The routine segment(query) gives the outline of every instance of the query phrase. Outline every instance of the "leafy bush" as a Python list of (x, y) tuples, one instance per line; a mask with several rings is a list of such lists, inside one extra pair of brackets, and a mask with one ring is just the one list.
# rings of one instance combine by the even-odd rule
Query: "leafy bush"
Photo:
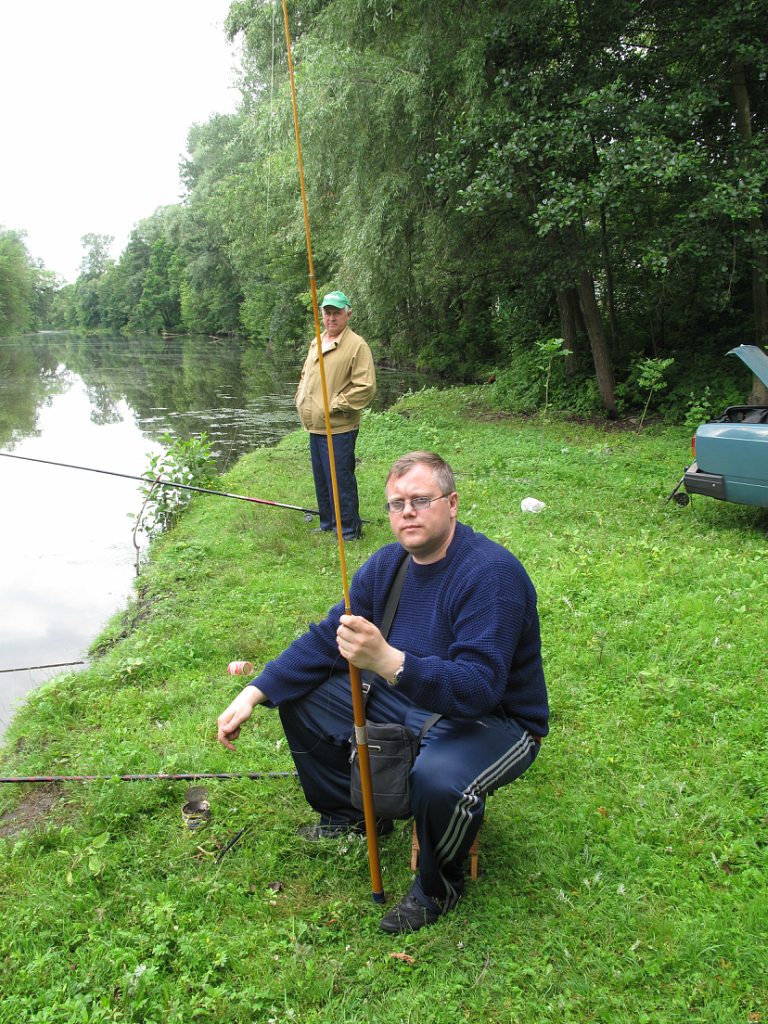
[(647, 393), (638, 429), (641, 428), (647, 414), (653, 395), (667, 389), (668, 383), (666, 376), (667, 372), (674, 363), (674, 357), (664, 359), (658, 358), (646, 358), (639, 362), (636, 368), (639, 387)]
[(689, 430), (695, 431), (700, 424), (710, 421), (713, 416), (712, 405), (710, 399), (711, 390), (709, 386), (706, 386), (702, 395), (697, 398), (692, 391), (690, 394), (690, 399), (685, 417), (684, 424)]
[(136, 529), (151, 538), (169, 529), (176, 521), (180, 513), (189, 503), (193, 492), (172, 486), (164, 486), (158, 481), (189, 486), (207, 486), (215, 476), (215, 466), (210, 444), (206, 434), (187, 439), (175, 438), (168, 434), (161, 436), (161, 442), (169, 446), (166, 452), (149, 456), (149, 467), (145, 474), (149, 481), (140, 488), (145, 500), (141, 510), (136, 518)]
[(537, 408), (542, 397), (542, 387), (539, 375), (535, 352), (531, 349), (519, 348), (514, 352), (510, 366), (496, 373), (491, 397), (492, 403), (507, 412), (526, 413), (532, 412)]
[[(726, 358), (725, 349), (704, 348), (692, 359), (689, 351), (677, 350), (671, 353), (676, 361), (669, 374), (669, 388), (658, 403), (658, 411), (667, 425), (689, 425), (689, 416), (693, 415), (691, 402), (706, 400), (707, 413), (695, 425), (721, 412), (729, 405), (742, 403), (749, 391), (751, 383), (748, 372), (742, 363), (734, 357)], [(736, 343), (726, 342), (729, 348)]]
[[(575, 416), (588, 417), (601, 414), (603, 408), (593, 373), (577, 366), (576, 372), (571, 373), (566, 370), (566, 357), (569, 351), (562, 347), (562, 339), (549, 339), (536, 342), (533, 346), (515, 346), (511, 359), (511, 365), (496, 372), (490, 400), (493, 405), (506, 412), (528, 414), (540, 409), (553, 408), (566, 411)], [(575, 356), (568, 355), (568, 361), (577, 360)]]

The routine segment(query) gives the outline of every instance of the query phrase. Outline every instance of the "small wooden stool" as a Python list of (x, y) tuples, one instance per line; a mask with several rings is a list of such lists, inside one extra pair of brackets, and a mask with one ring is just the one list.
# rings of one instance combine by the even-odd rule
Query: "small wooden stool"
[[(470, 875), (472, 880), (476, 881), (478, 877), (479, 839), (479, 834), (478, 832), (469, 851), (470, 861)], [(411, 860), (411, 870), (416, 871), (418, 867), (418, 862), (420, 849), (416, 831), (416, 825), (414, 820), (412, 831)]]

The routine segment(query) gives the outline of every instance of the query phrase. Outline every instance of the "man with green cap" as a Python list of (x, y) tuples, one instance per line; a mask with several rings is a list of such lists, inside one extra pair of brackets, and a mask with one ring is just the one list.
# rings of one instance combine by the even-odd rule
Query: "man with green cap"
[[(372, 402), (376, 391), (375, 369), (371, 352), (365, 340), (350, 329), (348, 323), (352, 312), (349, 300), (343, 292), (336, 290), (325, 295), (321, 304), (324, 329), (321, 341), (340, 506), (342, 535), (345, 540), (355, 540), (363, 536), (355, 471), (355, 447), (362, 410)], [(295, 400), (301, 422), (310, 435), (310, 453), (320, 520), (319, 531), (324, 532), (335, 530), (336, 524), (317, 341), (313, 338), (302, 372)]]

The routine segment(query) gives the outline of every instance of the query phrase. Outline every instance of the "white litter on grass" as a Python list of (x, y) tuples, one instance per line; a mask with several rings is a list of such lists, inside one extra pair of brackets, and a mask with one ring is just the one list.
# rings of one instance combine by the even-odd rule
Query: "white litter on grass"
[(521, 502), (521, 509), (523, 512), (538, 513), (545, 509), (546, 504), (532, 497), (526, 497)]
[(147, 970), (147, 965), (143, 963), (139, 963), (136, 967), (130, 976), (129, 976), (127, 989), (129, 994), (132, 995), (136, 993), (140, 979)]

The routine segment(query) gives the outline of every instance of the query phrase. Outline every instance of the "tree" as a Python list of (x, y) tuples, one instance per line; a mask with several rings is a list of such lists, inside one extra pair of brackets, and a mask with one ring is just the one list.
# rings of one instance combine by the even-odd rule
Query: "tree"
[(135, 315), (134, 321), (139, 328), (150, 333), (178, 330), (180, 322), (180, 289), (178, 261), (175, 252), (166, 238), (159, 238), (152, 244), (149, 263), (145, 277), (141, 297)]
[(102, 234), (88, 233), (81, 238), (82, 247), (86, 250), (80, 265), (80, 276), (92, 279), (102, 276), (113, 262), (110, 258), (109, 253), (114, 240), (113, 236)]
[(21, 232), (0, 228), (0, 333), (10, 333), (29, 329), (32, 317), (31, 308), (34, 278), (29, 256)]
[(32, 294), (30, 306), (31, 318), (30, 323), (35, 330), (63, 325), (56, 323), (55, 304), (56, 293), (62, 288), (62, 280), (53, 272), (47, 270), (38, 262), (31, 266), (32, 284)]
[(232, 254), (233, 239), (241, 234), (243, 222), (250, 223), (250, 213), (243, 201), (248, 179), (248, 154), (242, 138), (243, 118), (239, 115), (217, 115), (204, 125), (193, 125), (188, 136), (188, 157), (182, 165), (182, 175), (188, 194), (173, 236), (178, 250), (181, 272), (181, 314), (185, 328), (194, 333), (237, 333), (241, 326), (240, 313), (243, 296), (242, 278), (234, 264)]

